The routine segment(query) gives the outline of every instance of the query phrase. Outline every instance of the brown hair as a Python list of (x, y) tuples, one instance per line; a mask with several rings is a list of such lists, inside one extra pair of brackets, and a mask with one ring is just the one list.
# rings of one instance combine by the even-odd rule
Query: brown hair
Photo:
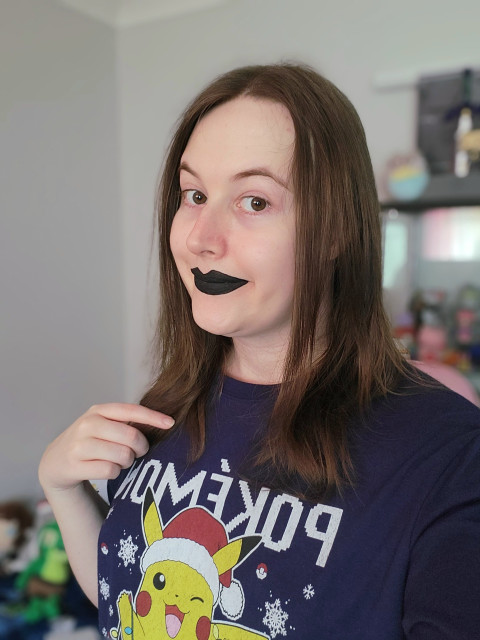
[(190, 433), (193, 459), (202, 454), (205, 438), (205, 411), (212, 386), (233, 343), (228, 338), (212, 335), (199, 328), (193, 320), (189, 296), (178, 274), (169, 246), (170, 227), (179, 205), (179, 163), (193, 129), (202, 116), (219, 105), (242, 95), (281, 103), (289, 110), (295, 127), (295, 144), (292, 167), (292, 181), (296, 202), (296, 276), (291, 336), (283, 379), (289, 382), (281, 386), (256, 462), (271, 466), (286, 477), (298, 474), (318, 496), (352, 481), (351, 457), (348, 445), (348, 425), (352, 417), (361, 415), (375, 397), (392, 390), (405, 366), (392, 338), (382, 301), (381, 235), (378, 199), (363, 127), (352, 104), (339, 89), (306, 65), (283, 64), (238, 68), (216, 79), (186, 108), (171, 143), (157, 197), (161, 296), (162, 303), (155, 343), (155, 381), (140, 403), (174, 416)]

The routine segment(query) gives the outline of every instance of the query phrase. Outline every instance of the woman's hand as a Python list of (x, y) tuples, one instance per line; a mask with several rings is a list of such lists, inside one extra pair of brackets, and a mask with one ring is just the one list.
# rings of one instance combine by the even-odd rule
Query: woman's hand
[(121, 470), (130, 466), (136, 458), (145, 454), (149, 447), (146, 437), (136, 428), (126, 423), (132, 422), (149, 425), (162, 429), (169, 429), (174, 423), (173, 419), (161, 413), (137, 404), (109, 403), (93, 406), (52, 442), (47, 448), (41, 460), (39, 468), (39, 480), (45, 492), (73, 489), (87, 479), (111, 479), (117, 477)]

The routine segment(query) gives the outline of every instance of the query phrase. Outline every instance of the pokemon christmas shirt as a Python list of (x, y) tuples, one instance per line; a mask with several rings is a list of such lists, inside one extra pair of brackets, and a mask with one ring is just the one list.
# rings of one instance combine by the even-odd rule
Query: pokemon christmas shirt
[[(242, 383), (226, 378), (221, 395), (208, 415), (206, 451), (196, 463), (187, 464), (188, 441), (181, 429), (152, 450), (108, 486), (112, 506), (99, 536), (99, 627), (104, 637), (126, 640), (240, 640), (287, 638), (371, 640), (405, 638), (404, 597), (410, 593), (416, 598), (417, 583), (407, 574), (414, 540), (425, 536), (425, 529), (438, 518), (438, 500), (445, 502), (448, 490), (436, 481), (453, 453), (475, 434), (470, 427), (445, 438), (445, 452), (434, 461), (425, 449), (428, 437), (422, 439), (409, 427), (401, 430), (401, 407), (385, 409), (383, 404), (374, 412), (375, 429), (363, 432), (355, 444), (358, 486), (341, 498), (335, 497), (326, 504), (310, 502), (264, 487), (255, 488), (242, 478), (253, 442), (264, 427), (273, 401), (275, 388)], [(435, 557), (435, 536), (426, 537), (430, 552)], [(411, 396), (394, 402), (411, 406), (415, 399)], [(381, 431), (386, 418), (389, 424), (388, 435)], [(462, 468), (470, 462), (458, 460)]]

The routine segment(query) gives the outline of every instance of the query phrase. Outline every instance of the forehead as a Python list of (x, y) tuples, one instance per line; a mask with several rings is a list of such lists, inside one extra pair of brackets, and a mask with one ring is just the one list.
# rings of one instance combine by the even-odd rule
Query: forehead
[(216, 107), (198, 122), (186, 146), (182, 159), (190, 164), (204, 163), (220, 165), (226, 169), (237, 170), (245, 169), (247, 165), (266, 165), (286, 175), (289, 171), (294, 148), (295, 134), (292, 118), (287, 108), (276, 102), (246, 96), (242, 96)]

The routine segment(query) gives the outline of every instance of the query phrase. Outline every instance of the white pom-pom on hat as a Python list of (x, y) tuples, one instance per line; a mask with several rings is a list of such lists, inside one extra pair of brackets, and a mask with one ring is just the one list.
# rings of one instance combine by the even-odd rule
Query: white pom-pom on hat
[(243, 589), (240, 583), (236, 580), (232, 579), (229, 587), (222, 586), (220, 591), (219, 602), (221, 609), (225, 616), (233, 620), (236, 620), (242, 616), (245, 599)]

